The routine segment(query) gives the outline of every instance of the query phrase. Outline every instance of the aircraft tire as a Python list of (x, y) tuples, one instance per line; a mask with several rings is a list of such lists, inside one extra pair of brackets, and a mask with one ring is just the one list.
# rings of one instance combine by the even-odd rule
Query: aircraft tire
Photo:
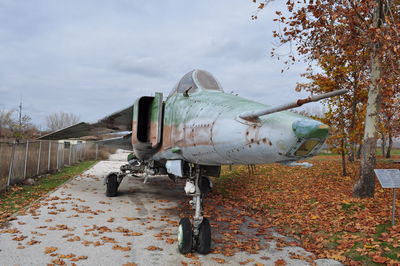
[(201, 254), (207, 254), (210, 252), (211, 246), (211, 229), (210, 224), (207, 218), (203, 218), (203, 220), (200, 226), (199, 230), (198, 243), (197, 248), (197, 252)]
[(117, 175), (114, 173), (110, 174), (109, 175), (107, 178), (106, 191), (106, 196), (110, 197), (114, 197), (117, 196), (118, 184), (119, 186), (117, 179)]
[(182, 254), (186, 254), (192, 251), (192, 245), (193, 241), (192, 236), (192, 227), (191, 223), (189, 219), (185, 217), (180, 220), (178, 232), (178, 248), (180, 253)]
[(204, 195), (207, 195), (208, 193), (212, 188), (212, 184), (209, 178), (205, 176), (202, 176), (200, 180), (200, 185), (199, 183), (201, 193)]

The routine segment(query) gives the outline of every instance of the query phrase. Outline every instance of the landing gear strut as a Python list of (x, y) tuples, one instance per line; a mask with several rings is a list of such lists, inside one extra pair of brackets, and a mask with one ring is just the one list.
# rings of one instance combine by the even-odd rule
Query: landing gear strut
[(195, 214), (193, 218), (193, 223), (186, 217), (180, 220), (178, 232), (178, 246), (180, 253), (185, 254), (195, 250), (201, 254), (207, 254), (210, 252), (211, 244), (211, 228), (208, 219), (203, 216), (203, 212), (202, 199), (211, 188), (212, 186), (211, 182), (208, 178), (201, 175), (201, 168), (197, 166), (193, 169), (194, 173), (192, 175), (192, 167), (191, 169), (189, 177), (186, 183), (185, 190), (186, 194), (194, 198), (189, 202), (195, 210)]

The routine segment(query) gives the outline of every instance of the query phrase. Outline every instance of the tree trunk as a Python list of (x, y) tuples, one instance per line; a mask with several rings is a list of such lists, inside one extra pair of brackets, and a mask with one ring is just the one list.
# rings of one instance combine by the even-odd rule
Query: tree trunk
[(353, 190), (354, 196), (363, 198), (366, 197), (373, 197), (375, 188), (375, 178), (374, 169), (376, 162), (376, 149), (378, 112), (380, 104), (380, 93), (381, 87), (379, 84), (379, 79), (381, 74), (379, 57), (375, 54), (372, 59), (371, 76), (371, 85), (369, 89), (365, 124), (365, 128), (363, 142), (363, 146), (361, 154), (361, 176)]
[(354, 162), (355, 160), (355, 147), (354, 143), (352, 143), (349, 145), (348, 158), (349, 162)]
[(384, 132), (382, 132), (381, 135), (381, 146), (382, 156), (386, 155), (385, 154), (386, 138)]
[[(351, 107), (353, 115), (352, 114), (350, 125), (350, 132), (354, 132), (356, 116), (355, 116), (357, 109), (357, 100), (355, 99), (353, 99), (352, 107)], [(349, 162), (354, 162), (355, 158), (355, 150), (356, 144), (355, 146), (354, 136), (352, 140), (351, 141), (351, 136), (349, 142), (349, 147), (348, 158)], [(354, 88), (355, 92), (357, 90), (357, 86), (353, 86), (356, 88)]]
[(354, 188), (354, 196), (363, 198), (366, 197), (373, 197), (375, 188), (375, 178), (374, 169), (376, 162), (376, 149), (378, 112), (380, 104), (380, 93), (381, 87), (378, 83), (381, 74), (379, 57), (373, 54), (371, 72), (371, 85), (369, 89), (365, 124), (365, 128), (363, 142), (363, 146), (361, 154), (361, 176)]
[(342, 148), (341, 152), (342, 166), (342, 176), (347, 176), (346, 163), (345, 146), (344, 138), (342, 138), (341, 143)]
[(361, 159), (361, 153), (363, 145), (362, 143), (358, 145), (357, 152), (357, 159)]
[(391, 151), (393, 144), (393, 139), (392, 134), (393, 133), (389, 132), (388, 139), (388, 145), (386, 155), (385, 157), (387, 158), (391, 158)]
[[(376, 146), (378, 123), (378, 114), (380, 107), (380, 102), (381, 86), (380, 82), (381, 74), (381, 64), (379, 56), (379, 51), (380, 47), (379, 43), (373, 43), (373, 50), (371, 54), (371, 82), (368, 93), (368, 97), (363, 144), (361, 164), (360, 178), (354, 187), (353, 192), (354, 196), (363, 198), (368, 197), (373, 197), (375, 188), (375, 178), (374, 169), (376, 162)], [(383, 17), (383, 5), (382, 1), (376, 0), (376, 5), (373, 17), (373, 26), (378, 29), (381, 26)]]

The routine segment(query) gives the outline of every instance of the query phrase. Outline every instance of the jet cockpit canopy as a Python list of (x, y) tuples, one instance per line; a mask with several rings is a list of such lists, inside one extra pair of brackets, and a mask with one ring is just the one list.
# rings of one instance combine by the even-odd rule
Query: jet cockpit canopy
[(199, 90), (206, 90), (219, 91), (224, 92), (221, 86), (211, 73), (203, 70), (195, 70), (191, 71), (184, 75), (180, 81), (175, 85), (169, 96), (171, 96), (176, 93), (193, 93)]

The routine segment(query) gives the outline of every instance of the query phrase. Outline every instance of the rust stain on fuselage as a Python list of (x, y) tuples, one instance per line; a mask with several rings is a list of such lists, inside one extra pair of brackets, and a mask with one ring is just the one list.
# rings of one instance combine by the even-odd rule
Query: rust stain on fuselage
[[(287, 112), (270, 115), (266, 118), (259, 119), (255, 122), (239, 120), (238, 116), (246, 110), (265, 108), (265, 106), (255, 102), (220, 92), (211, 93), (206, 91), (186, 97), (180, 95), (173, 95), (164, 102), (164, 108), (161, 145), (154, 149), (154, 159), (170, 158), (174, 160), (181, 159), (196, 163), (201, 163), (212, 165), (254, 163), (267, 163), (289, 159), (285, 155), (298, 141), (292, 130), (292, 123), (301, 119), (309, 119)], [(158, 123), (151, 121), (148, 133), (148, 143), (154, 145), (157, 141)], [(287, 144), (284, 148), (280, 147), (279, 143)]]

